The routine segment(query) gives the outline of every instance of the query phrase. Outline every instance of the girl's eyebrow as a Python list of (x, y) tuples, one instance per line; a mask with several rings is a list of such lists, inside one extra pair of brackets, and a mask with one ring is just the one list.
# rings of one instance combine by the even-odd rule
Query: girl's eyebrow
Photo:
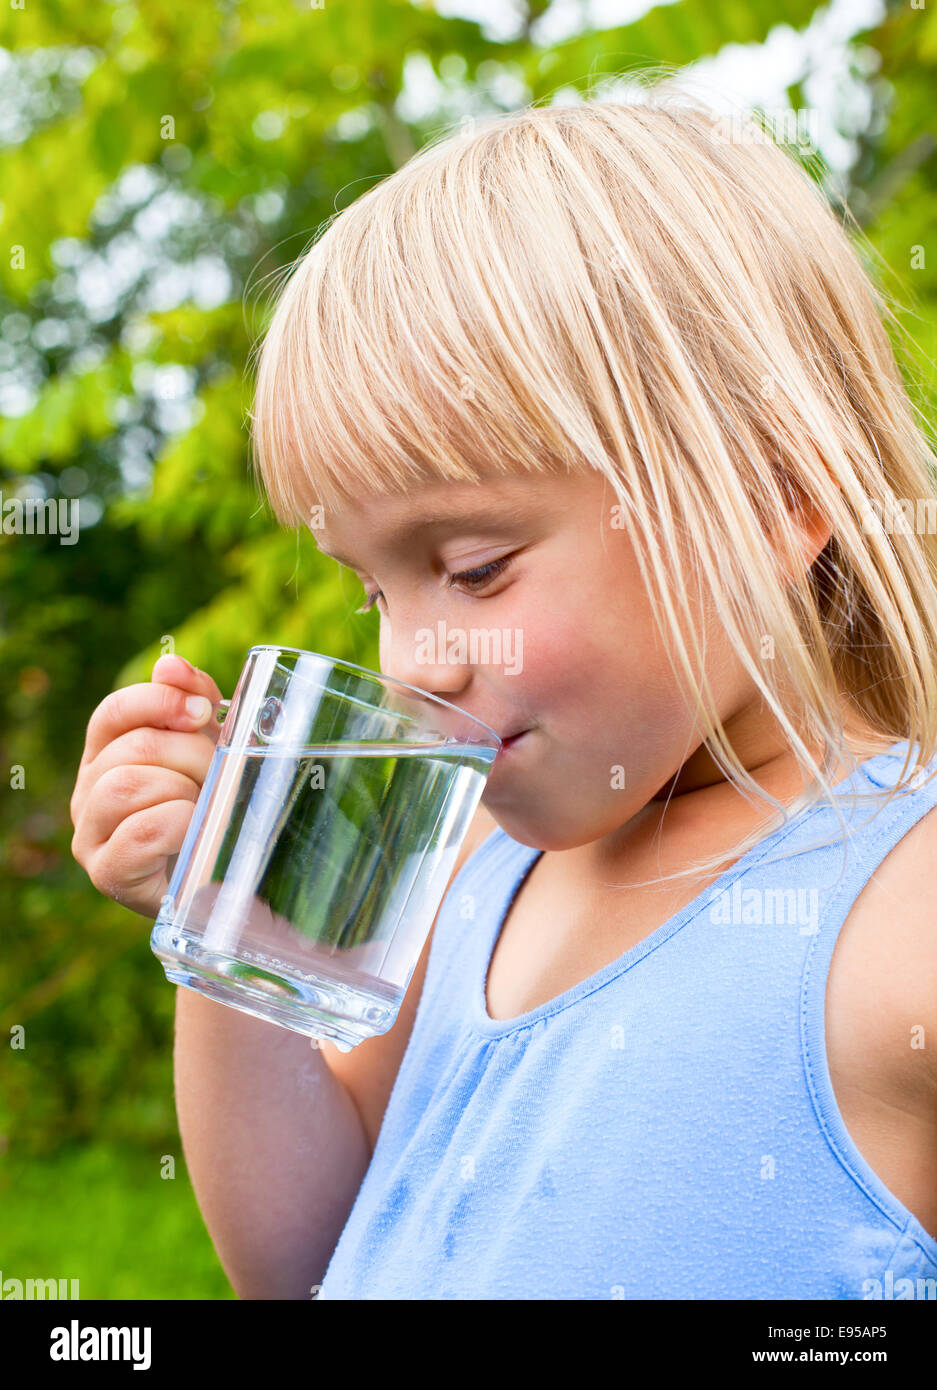
[[(409, 520), (388, 534), (385, 544), (388, 552), (398, 549), (421, 532), (432, 528), (465, 529), (477, 525), (506, 529), (517, 524), (519, 517), (506, 506), (493, 511), (490, 503), (481, 507), (436, 513), (414, 520)], [(355, 562), (327, 548), (316, 538), (317, 549), (323, 554), (351, 568), (356, 568)]]

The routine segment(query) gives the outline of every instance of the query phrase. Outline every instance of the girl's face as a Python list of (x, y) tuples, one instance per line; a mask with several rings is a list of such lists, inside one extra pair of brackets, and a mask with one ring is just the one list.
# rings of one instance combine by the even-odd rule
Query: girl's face
[[(611, 836), (652, 802), (658, 818), (666, 799), (724, 780), (706, 751), (676, 682), (655, 625), (631, 542), (619, 519), (614, 491), (601, 474), (492, 477), (483, 484), (428, 484), (415, 493), (365, 496), (327, 515), (320, 548), (353, 567), (369, 596), (379, 592), (381, 672), (433, 692), (483, 720), (504, 738), (522, 729), (530, 732), (500, 754), (488, 777), (482, 802), (508, 834), (521, 842), (548, 850), (570, 849)], [(781, 747), (758, 710), (756, 689), (709, 611), (693, 610), (706, 629), (707, 674), (723, 721), (746, 766), (760, 766)], [(451, 576), (486, 568), (484, 574), (460, 579)], [(691, 600), (700, 604), (695, 585), (689, 585)]]

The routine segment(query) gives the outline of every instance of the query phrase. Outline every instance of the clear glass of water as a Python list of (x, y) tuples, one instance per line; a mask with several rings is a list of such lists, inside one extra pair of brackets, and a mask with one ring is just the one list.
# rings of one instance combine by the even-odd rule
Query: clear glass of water
[(502, 741), (494, 730), (468, 713), (430, 693), (345, 661), (291, 647), (252, 646), (230, 702), (220, 703), (220, 736), (150, 940), (169, 980), (301, 1034), (328, 1039), (343, 1050), (392, 1026), (452, 872), (455, 861)]

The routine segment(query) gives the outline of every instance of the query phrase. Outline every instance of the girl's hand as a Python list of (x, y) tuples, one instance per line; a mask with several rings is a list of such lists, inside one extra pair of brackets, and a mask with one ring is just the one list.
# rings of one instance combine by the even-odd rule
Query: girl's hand
[[(167, 862), (181, 847), (220, 732), (212, 706), (223, 698), (214, 680), (178, 655), (160, 657), (153, 669), (152, 682), (129, 685), (106, 696), (91, 716), (70, 810), (75, 831), (70, 850), (100, 891), (145, 916), (155, 918), (168, 887)], [(197, 708), (191, 711), (186, 703), (194, 698)]]

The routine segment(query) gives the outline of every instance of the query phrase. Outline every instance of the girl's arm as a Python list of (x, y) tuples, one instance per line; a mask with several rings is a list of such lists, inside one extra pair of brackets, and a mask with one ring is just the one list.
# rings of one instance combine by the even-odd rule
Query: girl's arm
[(231, 1284), (241, 1299), (308, 1299), (321, 1279), (371, 1158), (367, 1138), (352, 1097), (307, 1038), (214, 1001), (189, 989), (177, 989), (174, 1064), (176, 1106), (185, 1160), (205, 1224)]

